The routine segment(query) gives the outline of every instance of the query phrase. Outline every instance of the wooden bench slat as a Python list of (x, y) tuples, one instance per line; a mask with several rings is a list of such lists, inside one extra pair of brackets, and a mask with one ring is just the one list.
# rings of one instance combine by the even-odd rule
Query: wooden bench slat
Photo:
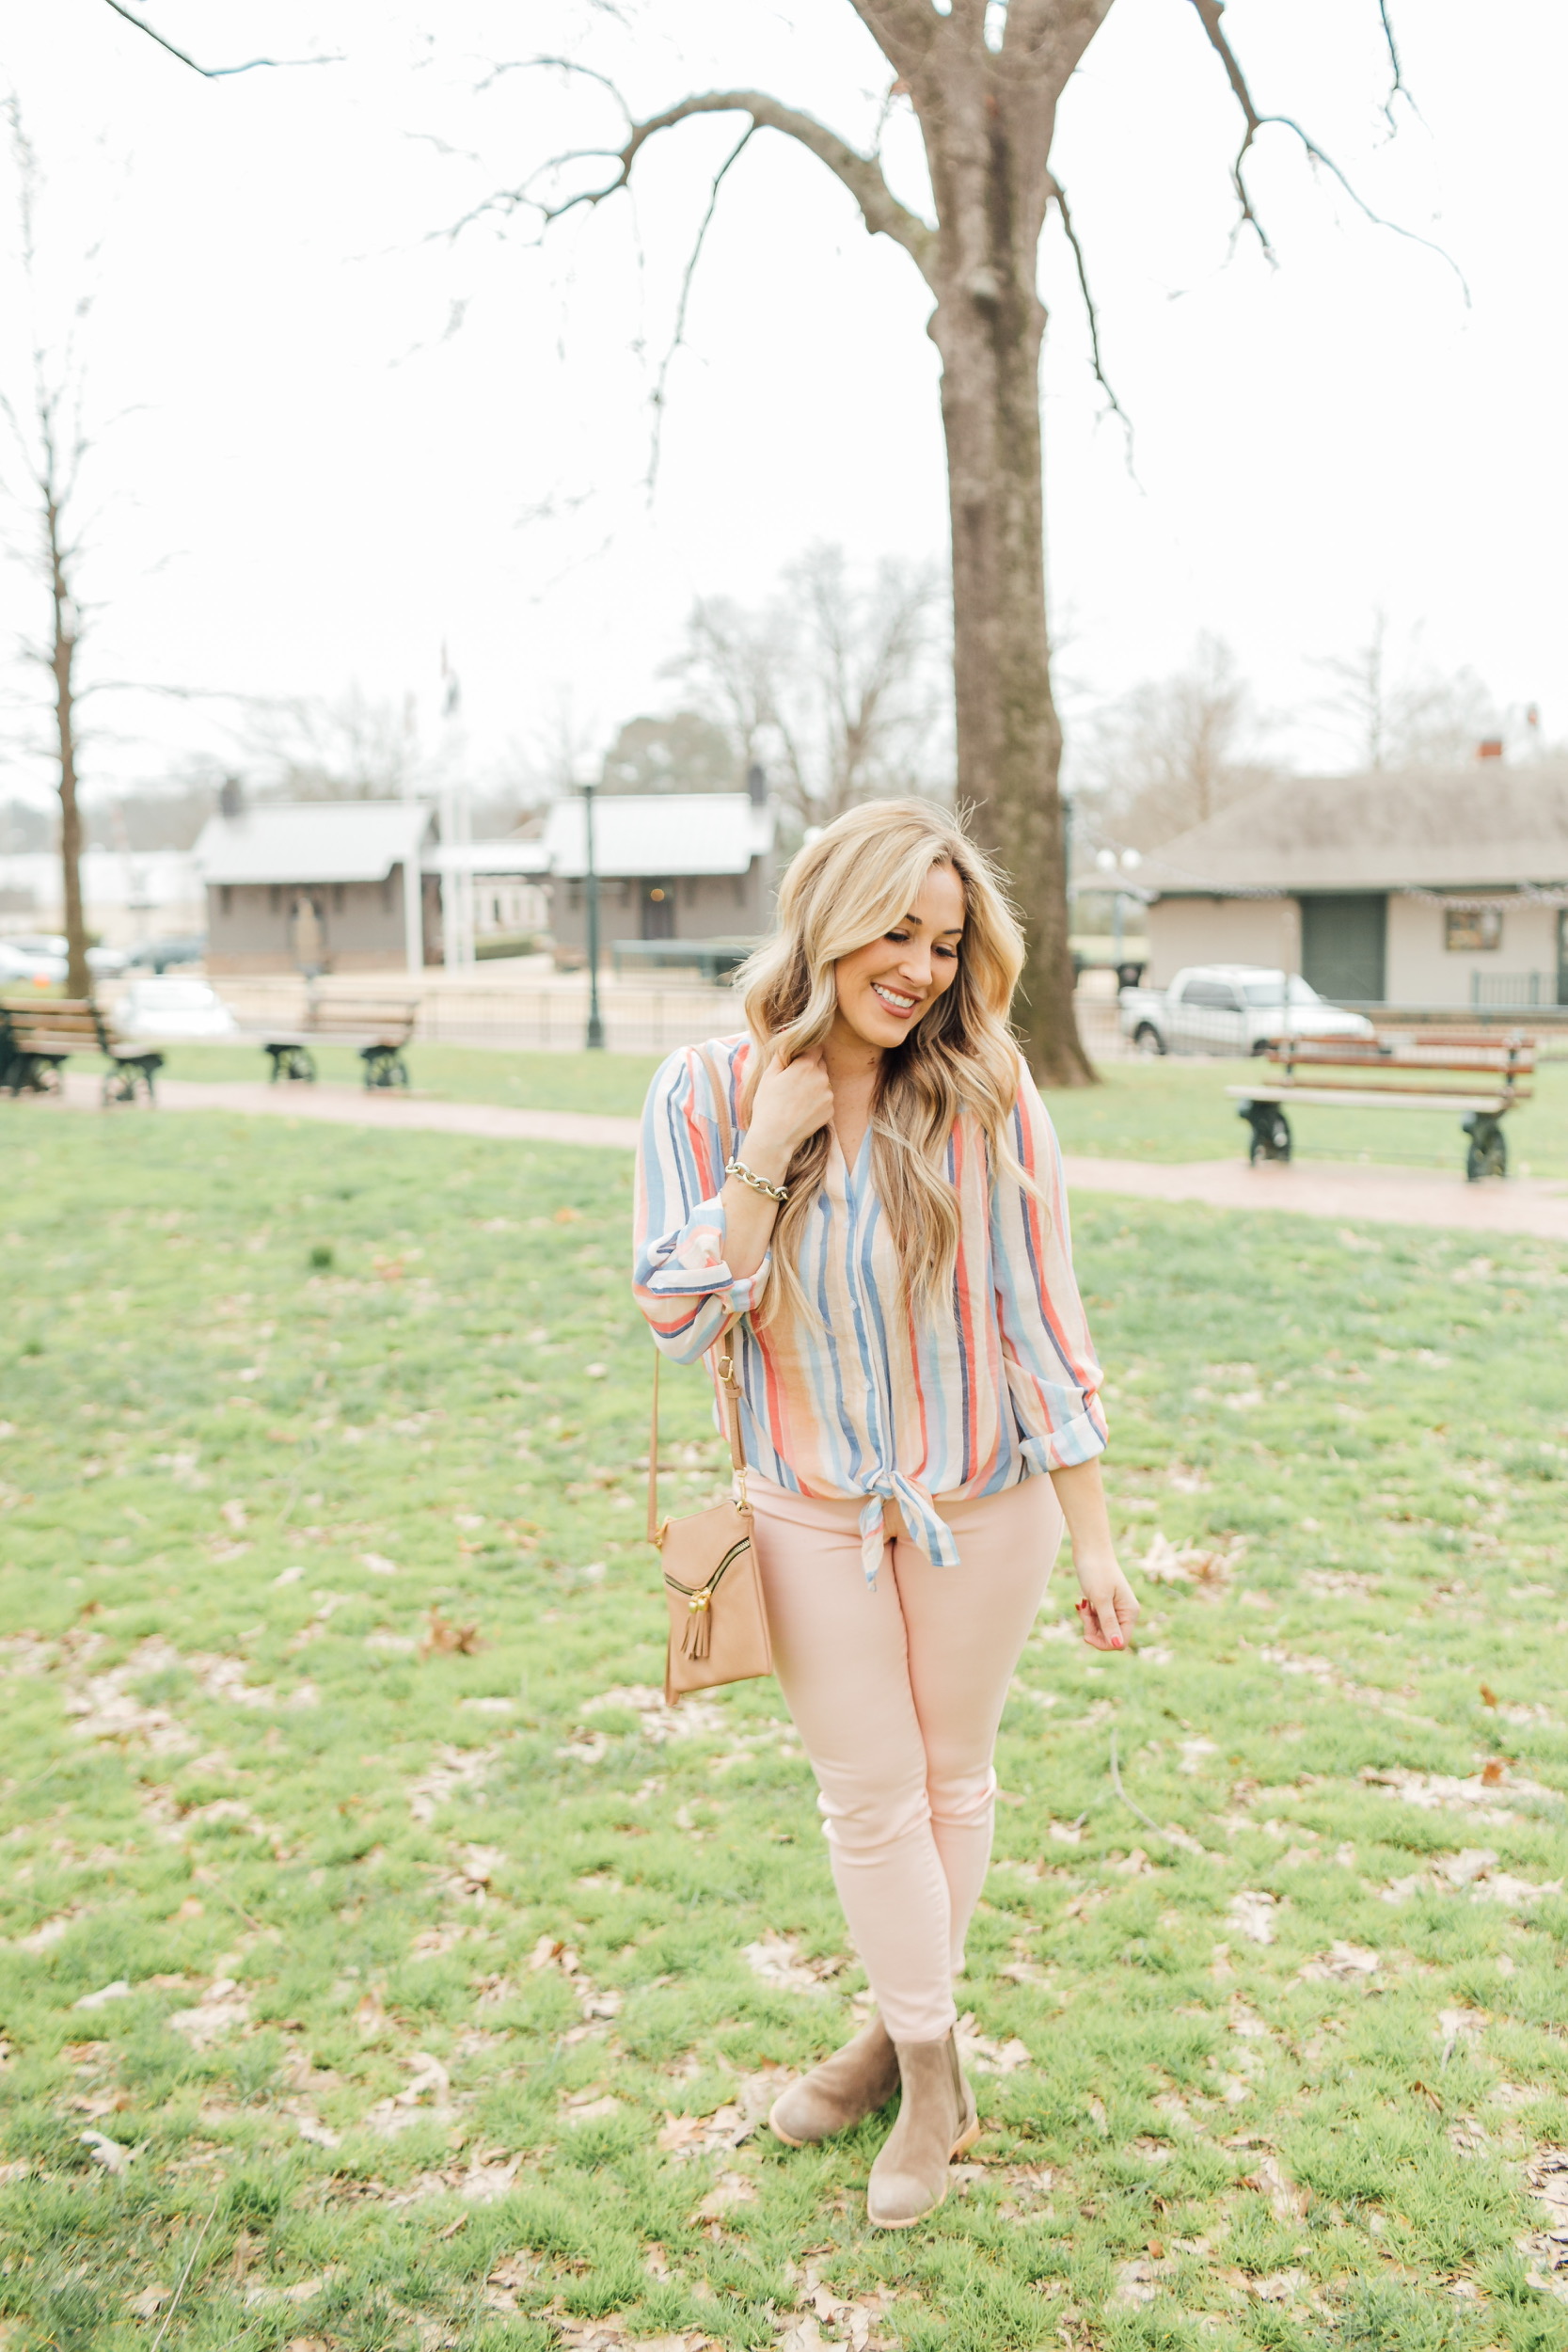
[(1230, 1085), (1224, 1090), (1233, 1099), (1287, 1104), (1292, 1102), (1355, 1107), (1395, 1107), (1449, 1110), (1458, 1105), (1497, 1115), (1513, 1106), (1528, 1096), (1473, 1089), (1456, 1089), (1444, 1093), (1407, 1089), (1355, 1089), (1350, 1086), (1335, 1087), (1270, 1085), (1251, 1087)]
[(1306, 1068), (1340, 1067), (1382, 1071), (1452, 1073), (1458, 1074), (1481, 1074), (1498, 1077), (1534, 1073), (1534, 1057), (1508, 1059), (1458, 1059), (1393, 1056), (1368, 1056), (1364, 1058), (1321, 1054), (1302, 1054), (1273, 1048), (1265, 1057), (1274, 1066)]

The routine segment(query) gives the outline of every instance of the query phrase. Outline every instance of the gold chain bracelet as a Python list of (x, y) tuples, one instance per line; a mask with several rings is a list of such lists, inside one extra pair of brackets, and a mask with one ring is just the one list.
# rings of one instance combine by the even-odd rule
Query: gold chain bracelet
[(725, 1164), (725, 1174), (736, 1176), (752, 1189), (781, 1205), (786, 1203), (790, 1196), (787, 1186), (771, 1184), (733, 1155)]

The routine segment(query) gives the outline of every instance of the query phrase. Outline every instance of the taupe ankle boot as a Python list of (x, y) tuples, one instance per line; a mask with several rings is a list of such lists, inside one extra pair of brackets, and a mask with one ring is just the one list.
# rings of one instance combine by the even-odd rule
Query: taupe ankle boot
[(897, 2054), (879, 2015), (843, 2049), (820, 2063), (779, 2096), (769, 2114), (770, 2128), (787, 2146), (800, 2147), (850, 2128), (889, 2102), (900, 2080)]
[(896, 2123), (873, 2166), (868, 2186), (867, 2216), (875, 2226), (905, 2228), (935, 2210), (946, 2197), (949, 2164), (974, 2143), (980, 2133), (974, 2094), (961, 2071), (955, 2038), (951, 2033), (942, 2042), (895, 2044), (903, 2097)]

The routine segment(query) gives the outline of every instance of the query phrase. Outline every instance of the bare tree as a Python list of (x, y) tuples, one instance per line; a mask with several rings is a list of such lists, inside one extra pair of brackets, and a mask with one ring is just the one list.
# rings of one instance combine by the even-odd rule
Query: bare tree
[(728, 729), (711, 718), (688, 708), (662, 716), (643, 714), (624, 723), (604, 759), (600, 786), (610, 794), (734, 792), (741, 782), (741, 756)]
[(1277, 771), (1261, 757), (1261, 728), (1230, 647), (1212, 631), (1199, 633), (1186, 665), (1164, 679), (1141, 683), (1097, 713), (1086, 728), (1079, 767), (1120, 839), (1140, 849), (1154, 848), (1209, 818), (1262, 784)]
[(1372, 771), (1449, 764), (1473, 755), (1481, 739), (1502, 732), (1496, 701), (1478, 675), (1466, 666), (1446, 673), (1422, 660), (1415, 634), (1401, 656), (1385, 609), (1374, 609), (1366, 639), (1349, 656), (1325, 658), (1317, 665), (1337, 683), (1323, 704), (1338, 735), (1351, 742), (1364, 765)]
[(90, 987), (80, 877), (82, 820), (78, 801), (81, 690), (75, 668), (86, 619), (75, 587), (85, 550), (79, 516), (84, 462), (91, 446), (85, 421), (85, 381), (76, 331), (90, 308), (90, 296), (80, 296), (65, 332), (53, 337), (44, 323), (40, 276), (39, 213), (43, 183), (38, 157), (24, 128), (19, 102), (11, 93), (3, 101), (15, 185), (19, 262), (28, 326), (24, 390), (0, 385), (0, 410), (12, 442), (12, 464), (0, 482), (17, 519), (7, 536), (7, 548), (43, 588), (50, 625), (45, 638), (22, 640), (23, 660), (47, 673), (53, 757), (60, 808), (60, 851), (69, 993), (83, 998)]
[[(544, 230), (578, 206), (597, 206), (628, 187), (647, 144), (689, 119), (738, 116), (746, 127), (714, 179), (714, 195), (749, 141), (761, 130), (784, 135), (815, 156), (852, 196), (867, 231), (902, 246), (935, 299), (927, 328), (941, 355), (952, 538), (958, 786), (986, 842), (1012, 874), (1029, 931), (1022, 1018), (1031, 1062), (1053, 1083), (1087, 1082), (1093, 1075), (1075, 1029), (1059, 778), (1062, 733), (1052, 691), (1044, 585), (1039, 364), (1046, 316), (1037, 290), (1038, 246), (1053, 202), (1088, 293), (1081, 244), (1050, 159), (1058, 101), (1114, 0), (850, 0), (850, 2), (891, 68), (887, 105), (908, 99), (925, 142), (935, 223), (893, 195), (877, 151), (857, 147), (808, 113), (754, 88), (694, 92), (638, 120), (623, 106), (624, 129), (597, 151), (608, 170), (584, 185), (582, 146), (491, 199), (482, 210), (531, 213)], [(1252, 147), (1269, 128), (1282, 129), (1359, 204), (1335, 162), (1288, 116), (1259, 113), (1222, 21), (1223, 0), (1191, 0), (1197, 25), (1216, 56), (1240, 111), (1243, 132), (1230, 171), (1242, 224), (1270, 251), (1246, 175)], [(1386, 0), (1376, 0), (1393, 74), (1389, 101), (1402, 87)], [(1098, 329), (1089, 305), (1097, 373)]]
[(779, 593), (757, 608), (716, 598), (699, 602), (689, 621), (687, 649), (675, 666), (737, 743), (745, 759), (761, 759), (781, 800), (801, 827), (824, 824), (855, 803), (877, 796), (950, 790), (951, 775), (943, 772), (949, 695), (944, 587), (934, 566), (885, 559), (865, 580), (856, 581), (841, 548), (818, 545), (786, 568)]
[(245, 756), (261, 766), (266, 780), (262, 789), (290, 800), (394, 799), (436, 789), (439, 763), (420, 740), (415, 698), (372, 700), (356, 683), (335, 697), (299, 697), (251, 706), (241, 735)]

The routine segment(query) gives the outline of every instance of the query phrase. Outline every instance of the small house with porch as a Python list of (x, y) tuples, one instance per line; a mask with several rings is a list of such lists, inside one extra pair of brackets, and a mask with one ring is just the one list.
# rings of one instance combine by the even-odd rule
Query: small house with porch
[[(607, 962), (617, 961), (624, 969), (677, 962), (682, 944), (710, 951), (693, 961), (711, 963), (714, 952), (733, 947), (736, 957), (765, 936), (772, 921), (775, 818), (759, 774), (754, 789), (739, 793), (594, 795), (594, 864), (599, 882), (601, 948)], [(587, 951), (587, 817), (584, 800), (576, 796), (556, 802), (547, 813), (544, 839), (551, 879), (551, 928), (558, 961), (580, 964)]]
[(208, 970), (215, 975), (418, 970), (441, 961), (440, 878), (427, 868), (437, 833), (429, 805), (402, 800), (237, 803), (208, 819), (194, 851), (207, 897)]
[(1279, 779), (1147, 855), (1138, 882), (1151, 898), (1147, 921), (1152, 984), (1163, 987), (1185, 965), (1214, 962), (1257, 964), (1299, 973), (1323, 996), (1339, 1003), (1435, 1010), (1568, 1007), (1568, 761), (1541, 760), (1512, 767), (1491, 759), (1460, 767)]

